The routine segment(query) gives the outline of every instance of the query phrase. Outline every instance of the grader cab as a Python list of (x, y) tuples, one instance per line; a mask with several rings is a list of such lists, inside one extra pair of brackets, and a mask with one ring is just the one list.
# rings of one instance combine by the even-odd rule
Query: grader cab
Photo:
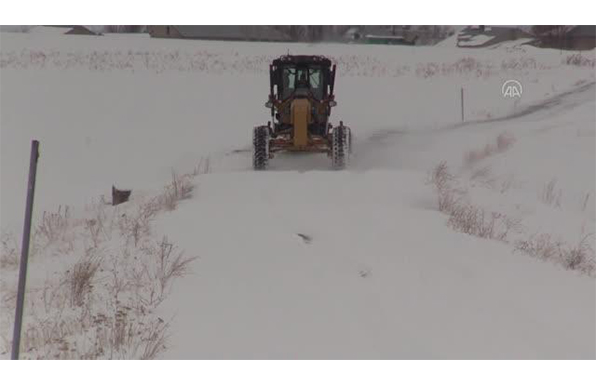
[(326, 153), (331, 159), (333, 168), (340, 169), (346, 167), (351, 148), (351, 130), (342, 123), (334, 127), (329, 121), (331, 109), (337, 105), (334, 98), (334, 88), (336, 68), (329, 59), (321, 56), (287, 55), (274, 60), (270, 66), (270, 89), (269, 98), (265, 105), (270, 110), (273, 123), (269, 122), (266, 126), (255, 127), (253, 131), (253, 167), (257, 170), (267, 169), (269, 161), (277, 152), (284, 151), (313, 152)]

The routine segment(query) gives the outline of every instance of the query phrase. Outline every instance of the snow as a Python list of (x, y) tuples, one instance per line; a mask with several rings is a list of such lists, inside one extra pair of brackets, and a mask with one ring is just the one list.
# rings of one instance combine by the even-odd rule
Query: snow
[[(71, 206), (75, 215), (108, 194), (112, 185), (133, 189), (133, 206), (169, 181), (172, 170), (189, 173), (199, 160), (209, 156), (211, 173), (195, 177), (192, 198), (181, 202), (178, 208), (155, 218), (156, 233), (164, 234), (198, 260), (193, 263), (194, 274), (179, 279), (158, 312), (168, 320), (174, 315), (166, 358), (596, 358), (596, 294), (593, 277), (515, 251), (514, 242), (545, 232), (570, 244), (595, 231), (595, 68), (564, 65), (567, 53), (526, 47), (468, 50), (451, 46), (421, 47), (182, 41), (118, 35), (99, 37), (0, 34), (1, 228), (17, 233), (21, 228), (30, 139), (42, 141), (34, 219), (62, 204)], [(268, 90), (267, 63), (274, 57), (288, 52), (326, 54), (338, 62), (337, 107), (332, 114), (333, 122), (343, 120), (355, 133), (354, 156), (347, 171), (332, 172), (325, 155), (280, 154), (270, 161), (271, 171), (255, 172), (250, 168), (251, 128), (270, 118), (264, 104)], [(475, 205), (519, 219), (524, 226), (503, 243), (456, 232), (446, 225), (447, 215), (437, 210), (435, 192), (427, 183), (429, 170), (445, 160)], [(515, 139), (512, 145), (471, 163), (465, 155), (495, 144), (503, 132)], [(501, 97), (501, 85), (508, 79), (520, 80), (525, 89), (520, 101)], [(557, 208), (539, 198), (552, 179), (562, 194)], [(30, 264), (32, 271), (49, 269), (39, 257)], [(460, 89), (465, 95), (465, 123), (461, 123)], [(490, 171), (483, 179), (471, 176), (487, 166)], [(13, 271), (3, 271), (3, 281), (15, 276)]]
[(458, 45), (462, 47), (473, 47), (480, 46), (486, 43), (494, 38), (494, 36), (490, 36), (482, 34), (473, 35), (461, 34), (458, 37)]
[(41, 34), (48, 34), (59, 35), (66, 34), (72, 28), (68, 27), (59, 27), (39, 26), (35, 26), (28, 31), (28, 33)]

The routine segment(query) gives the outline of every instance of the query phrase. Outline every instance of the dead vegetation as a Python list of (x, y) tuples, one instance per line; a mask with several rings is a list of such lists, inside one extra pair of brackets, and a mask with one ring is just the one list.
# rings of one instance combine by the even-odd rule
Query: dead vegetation
[[(523, 234), (523, 227), (520, 219), (515, 219), (501, 213), (486, 210), (469, 202), (466, 189), (462, 188), (457, 177), (450, 172), (446, 162), (442, 162), (431, 171), (428, 181), (433, 187), (437, 195), (437, 206), (438, 210), (448, 215), (447, 225), (456, 231), (482, 238), (495, 240), (514, 244), (514, 250), (545, 260), (560, 264), (567, 269), (576, 271), (588, 275), (594, 275), (596, 271), (596, 260), (593, 247), (593, 235), (582, 235), (578, 243), (574, 245), (567, 243), (548, 234), (541, 234), (533, 235), (526, 239), (519, 239)], [(545, 185), (539, 196), (542, 201), (549, 206), (560, 207), (562, 191), (556, 188), (557, 181), (554, 179)], [(482, 168), (472, 174), (471, 179), (487, 179), (490, 174), (490, 169)], [(586, 207), (590, 195), (588, 192), (582, 200), (582, 212)], [(501, 187), (501, 192), (513, 183), (512, 181)], [(517, 239), (511, 240), (512, 233), (516, 235)]]
[(546, 184), (541, 191), (539, 197), (542, 202), (547, 205), (552, 207), (559, 208), (561, 207), (562, 191), (561, 189), (557, 189), (557, 180), (558, 179), (554, 178)]
[(179, 201), (181, 200), (190, 198), (193, 187), (191, 182), (193, 174), (178, 175), (173, 169), (172, 171), (172, 179), (170, 183), (164, 187), (164, 191), (159, 200), (159, 204), (164, 208), (171, 211), (176, 209)]
[(17, 243), (17, 241), (13, 234), (8, 232), (3, 232), (0, 236), (0, 244), (1, 248), (0, 253), (0, 269), (12, 269), (18, 267), (20, 255), (20, 249)]
[(488, 143), (482, 148), (478, 150), (473, 150), (469, 151), (464, 154), (464, 166), (472, 166), (480, 161), (485, 159), (496, 154), (504, 152), (511, 148), (515, 142), (515, 137), (509, 133), (505, 132), (498, 135), (495, 143)]
[[(509, 232), (514, 229), (520, 226), (520, 222), (500, 213), (487, 211), (469, 202), (466, 190), (458, 185), (458, 179), (450, 171), (445, 161), (433, 168), (428, 182), (434, 187), (437, 194), (437, 206), (440, 211), (448, 215), (447, 225), (457, 231), (482, 238), (505, 241)], [(490, 169), (481, 169), (481, 174), (488, 174)]]
[(506, 241), (509, 233), (513, 229), (518, 229), (521, 221), (512, 219), (502, 213), (492, 212), (488, 212), (480, 207), (469, 204), (459, 204), (454, 206), (449, 214), (448, 225), (456, 231), (487, 239), (502, 241)]
[[(33, 230), (32, 237), (40, 246), (31, 250), (31, 258), (39, 254), (72, 260), (68, 268), (49, 275), (45, 282), (28, 281), (27, 302), (23, 328), (21, 352), (23, 358), (46, 359), (154, 359), (166, 349), (169, 323), (156, 316), (154, 311), (168, 296), (175, 279), (189, 273), (191, 264), (197, 258), (189, 256), (166, 237), (156, 240), (151, 228), (152, 221), (158, 213), (175, 208), (179, 200), (189, 198), (192, 190), (192, 178), (210, 171), (209, 159), (205, 158), (188, 174), (179, 175), (173, 171), (172, 180), (158, 196), (145, 199), (139, 198), (135, 204), (115, 207), (99, 202), (89, 208), (87, 218), (73, 219), (69, 207), (60, 207), (56, 213), (44, 213), (40, 224)], [(12, 323), (16, 294), (16, 281), (11, 280), (9, 284), (3, 276), (2, 321), (8, 325)], [(4, 232), (2, 236), (1, 267), (18, 266), (18, 245), (14, 236)], [(11, 339), (8, 335), (2, 335), (2, 354), (8, 354)], [(2, 332), (13, 332), (10, 327)]]
[(596, 59), (592, 56), (585, 56), (580, 53), (576, 53), (568, 56), (564, 58), (563, 63), (569, 65), (581, 67), (589, 67), (594, 68), (596, 65)]
[(44, 211), (41, 222), (35, 230), (36, 236), (47, 245), (61, 239), (68, 226), (70, 218), (69, 207), (65, 205), (64, 209), (60, 205), (58, 211), (53, 213)]
[(68, 282), (70, 290), (71, 306), (82, 306), (86, 295), (90, 292), (93, 287), (92, 281), (101, 264), (101, 260), (93, 255), (91, 256), (86, 256), (74, 264), (72, 270), (67, 271), (68, 275)]
[(434, 188), (437, 194), (437, 202), (439, 211), (450, 213), (458, 200), (457, 192), (453, 187), (453, 183), (455, 179), (454, 175), (451, 174), (449, 170), (446, 162), (442, 162), (434, 168), (431, 173), (428, 181)]
[(594, 275), (596, 268), (596, 259), (594, 250), (590, 241), (595, 236), (592, 234), (586, 235), (582, 235), (576, 244), (570, 245), (558, 239), (554, 239), (552, 235), (543, 233), (531, 236), (528, 240), (520, 240), (515, 243), (515, 250), (520, 251), (540, 259), (560, 264), (567, 269), (578, 271), (587, 275)]

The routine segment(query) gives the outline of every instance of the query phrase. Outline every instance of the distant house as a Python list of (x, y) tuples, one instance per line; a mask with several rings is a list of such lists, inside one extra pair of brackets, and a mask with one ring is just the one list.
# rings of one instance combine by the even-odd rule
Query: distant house
[(273, 41), (284, 42), (291, 41), (290, 37), (280, 31), (268, 26), (252, 26), (212, 25), (194, 26), (190, 25), (186, 26), (180, 25), (176, 26), (170, 25), (149, 25), (147, 30), (151, 37), (160, 38), (197, 39), (208, 40), (252, 41)]
[(415, 45), (418, 37), (417, 33), (411, 31), (409, 26), (381, 26), (369, 25), (371, 26), (351, 27), (343, 34), (344, 39), (350, 42), (356, 42), (368, 44), (401, 45)]
[(490, 46), (504, 42), (526, 38), (531, 38), (530, 34), (517, 27), (509, 26), (490, 26), (481, 25), (477, 26), (468, 26), (459, 32), (457, 38), (457, 47), (476, 48), (481, 48)]
[(101, 33), (95, 32), (88, 28), (84, 26), (78, 25), (73, 26), (36, 26), (31, 28), (28, 33), (40, 34), (63, 35), (101, 35)]
[(547, 31), (538, 34), (533, 44), (539, 47), (546, 48), (551, 48), (571, 50), (590, 50), (596, 48), (596, 26), (592, 25), (578, 25), (576, 26), (557, 26)]
[(398, 45), (416, 45), (416, 37), (409, 40), (402, 36), (395, 36), (389, 35), (391, 36), (373, 35), (365, 35), (363, 39), (365, 43), (370, 44)]

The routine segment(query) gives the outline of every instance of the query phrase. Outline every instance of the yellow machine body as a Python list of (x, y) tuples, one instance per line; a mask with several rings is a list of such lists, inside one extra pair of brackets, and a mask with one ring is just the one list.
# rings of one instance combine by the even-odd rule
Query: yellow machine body
[(311, 102), (305, 98), (303, 99), (295, 99), (291, 105), (291, 120), (293, 128), (293, 150), (303, 150), (309, 145), (308, 140), (308, 126), (311, 122)]

